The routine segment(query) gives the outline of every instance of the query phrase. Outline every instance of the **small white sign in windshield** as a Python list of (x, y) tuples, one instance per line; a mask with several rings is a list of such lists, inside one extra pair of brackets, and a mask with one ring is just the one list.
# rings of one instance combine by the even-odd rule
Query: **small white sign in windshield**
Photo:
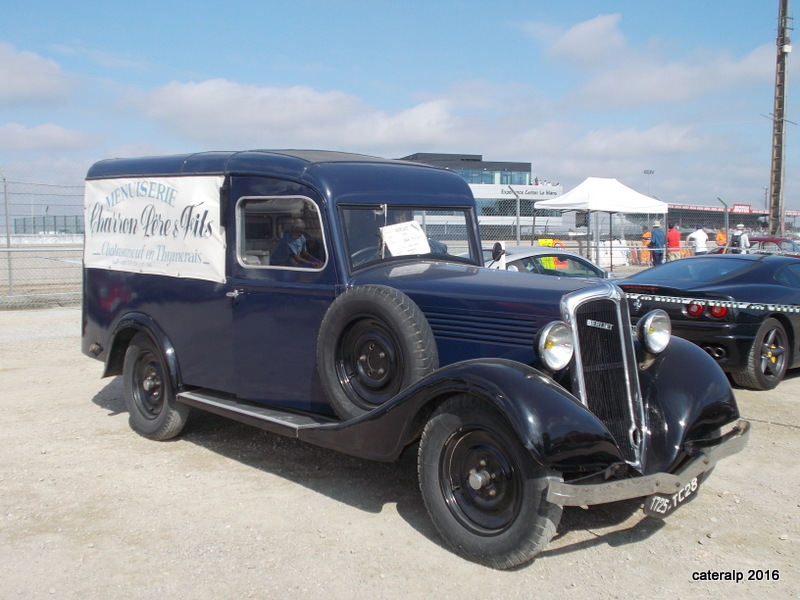
[(431, 248), (426, 235), (417, 221), (413, 220), (385, 226), (380, 228), (383, 241), (388, 251), (394, 256), (403, 256), (421, 254), (427, 254), (431, 252)]

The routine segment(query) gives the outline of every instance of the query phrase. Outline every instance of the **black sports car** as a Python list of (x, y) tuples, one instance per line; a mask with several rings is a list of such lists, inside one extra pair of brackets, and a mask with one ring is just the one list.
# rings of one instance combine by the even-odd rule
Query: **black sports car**
[(654, 308), (663, 308), (672, 320), (673, 333), (698, 345), (707, 351), (739, 386), (761, 390), (772, 389), (780, 383), (788, 368), (800, 366), (800, 259), (783, 256), (738, 254), (701, 256), (682, 259), (651, 268), (617, 282), (629, 295), (631, 318), (635, 321)]

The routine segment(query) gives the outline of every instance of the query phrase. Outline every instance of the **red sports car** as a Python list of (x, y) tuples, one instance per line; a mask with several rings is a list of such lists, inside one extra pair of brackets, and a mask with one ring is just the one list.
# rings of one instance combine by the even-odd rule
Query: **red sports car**
[[(748, 253), (753, 254), (776, 254), (796, 257), (800, 257), (800, 245), (792, 238), (772, 236), (748, 236), (749, 242)], [(733, 248), (727, 247), (721, 247), (710, 251), (709, 254), (719, 254), (732, 253)]]

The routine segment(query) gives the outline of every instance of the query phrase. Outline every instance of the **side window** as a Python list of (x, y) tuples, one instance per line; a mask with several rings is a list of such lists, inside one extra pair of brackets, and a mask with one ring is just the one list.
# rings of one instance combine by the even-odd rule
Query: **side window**
[(237, 209), (237, 260), (246, 267), (259, 268), (321, 269), (327, 261), (321, 220), (315, 204), (307, 198), (297, 197), (278, 197), (274, 198), (240, 198)]
[(556, 267), (556, 260), (554, 256), (550, 255), (546, 256), (539, 256), (534, 259), (537, 264), (539, 272), (545, 274), (556, 274), (551, 272), (554, 271)]
[(561, 256), (561, 261), (566, 264), (566, 275), (578, 277), (595, 277), (600, 275), (600, 273), (586, 265), (570, 257)]
[(539, 271), (533, 259), (528, 257), (514, 261), (510, 261), (507, 265), (507, 270), (515, 270), (521, 272), (534, 273), (538, 273)]

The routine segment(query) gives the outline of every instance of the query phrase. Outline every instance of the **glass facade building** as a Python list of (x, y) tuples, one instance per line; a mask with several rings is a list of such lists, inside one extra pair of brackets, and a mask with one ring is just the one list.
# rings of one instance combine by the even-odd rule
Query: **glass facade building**
[(416, 153), (401, 159), (415, 162), (419, 162), (449, 169), (458, 174), (469, 184), (524, 185), (531, 185), (531, 163), (519, 162), (484, 161), (482, 155), (425, 153)]

